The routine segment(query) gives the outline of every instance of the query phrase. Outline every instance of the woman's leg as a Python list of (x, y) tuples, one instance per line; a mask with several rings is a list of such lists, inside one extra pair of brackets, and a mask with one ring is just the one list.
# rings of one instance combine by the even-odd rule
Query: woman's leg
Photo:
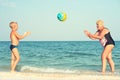
[(112, 50), (114, 46), (112, 45), (107, 45), (104, 49), (101, 56), (102, 62), (102, 72), (103, 74), (106, 70), (106, 60), (108, 55)]
[(112, 72), (114, 72), (114, 62), (112, 58), (112, 50), (111, 53), (108, 54), (107, 59), (108, 62), (110, 66)]

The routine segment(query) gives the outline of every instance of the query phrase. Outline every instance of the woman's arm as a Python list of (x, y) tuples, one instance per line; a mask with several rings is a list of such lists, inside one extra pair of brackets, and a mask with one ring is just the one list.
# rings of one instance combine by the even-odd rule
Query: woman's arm
[[(91, 33), (89, 31), (85, 30), (84, 33), (85, 33), (88, 38), (89, 36), (89, 38), (94, 40), (96, 38), (94, 38), (90, 35)], [(97, 34), (96, 32), (95, 34)]]
[(106, 33), (107, 30), (105, 29), (101, 32), (100, 36), (99, 34), (98, 36), (99, 32), (94, 33), (96, 34), (91, 34), (90, 32), (86, 31), (85, 32), (86, 35), (91, 39), (102, 39)]

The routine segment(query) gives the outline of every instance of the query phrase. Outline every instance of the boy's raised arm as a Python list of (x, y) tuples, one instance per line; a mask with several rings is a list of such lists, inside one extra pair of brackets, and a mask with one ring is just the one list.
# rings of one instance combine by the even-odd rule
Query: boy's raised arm
[(30, 35), (30, 32), (26, 32), (22, 35), (20, 35), (16, 32), (15, 31), (15, 35), (19, 40), (24, 38), (29, 35)]

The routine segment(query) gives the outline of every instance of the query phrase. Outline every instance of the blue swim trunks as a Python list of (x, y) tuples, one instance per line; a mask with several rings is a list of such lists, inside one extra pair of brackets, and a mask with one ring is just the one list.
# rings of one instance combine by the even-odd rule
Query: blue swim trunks
[(19, 47), (15, 45), (10, 45), (10, 49), (12, 52), (12, 49)]

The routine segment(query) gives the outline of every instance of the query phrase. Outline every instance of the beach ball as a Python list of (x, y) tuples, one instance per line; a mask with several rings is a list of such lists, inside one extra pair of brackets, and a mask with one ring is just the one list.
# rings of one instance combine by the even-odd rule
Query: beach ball
[(61, 12), (57, 14), (57, 17), (59, 21), (65, 21), (67, 18), (67, 14), (65, 12)]

